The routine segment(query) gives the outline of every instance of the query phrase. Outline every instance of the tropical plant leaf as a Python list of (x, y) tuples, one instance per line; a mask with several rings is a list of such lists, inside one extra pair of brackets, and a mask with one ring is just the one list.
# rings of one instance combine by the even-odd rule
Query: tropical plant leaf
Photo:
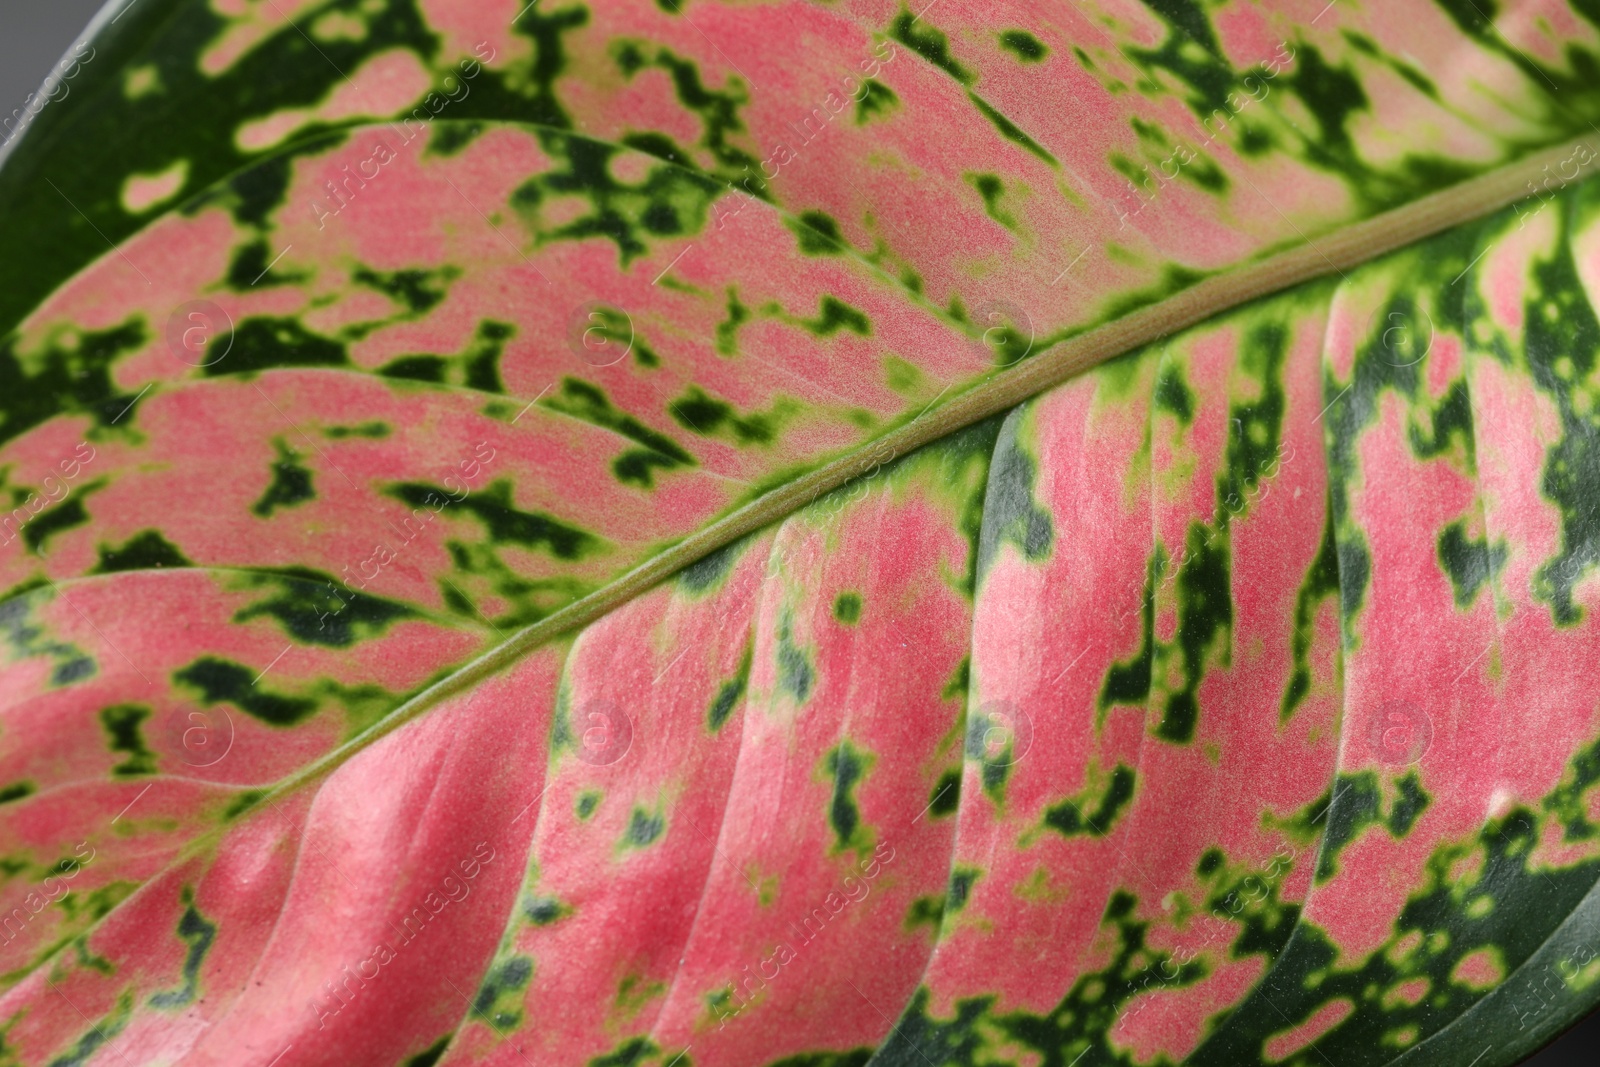
[(141, 1), (108, 7), (1, 167), (0, 483), (14, 510), (0, 518), (0, 891), (0, 1064), (593, 1064), (597, 1067), (1197, 1063), (1514, 1064), (1600, 998), (1600, 694), (1594, 691), (1596, 265), (1600, 17), (1589, 5), (1060, 3), (812, 4)]

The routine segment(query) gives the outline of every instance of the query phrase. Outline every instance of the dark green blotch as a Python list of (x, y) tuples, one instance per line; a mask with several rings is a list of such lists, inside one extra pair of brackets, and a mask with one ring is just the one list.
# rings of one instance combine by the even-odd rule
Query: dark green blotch
[(961, 775), (958, 770), (945, 771), (936, 784), (927, 811), (929, 818), (937, 819), (954, 813), (959, 808)]
[(199, 984), (200, 969), (206, 955), (213, 943), (217, 930), (216, 924), (205, 919), (195, 907), (193, 890), (186, 888), (182, 894), (186, 907), (177, 927), (177, 936), (188, 945), (183, 967), (183, 984), (179, 989), (162, 991), (152, 995), (149, 1000), (151, 1006), (160, 1009), (185, 1007), (195, 1002)]
[(657, 131), (630, 132), (619, 139), (620, 143), (678, 166), (694, 166), (693, 158), (669, 137)]
[(718, 587), (731, 572), (734, 564), (748, 545), (747, 541), (737, 541), (705, 555), (679, 572), (677, 578), (679, 586), (690, 595), (698, 597)]
[(349, 426), (326, 426), (322, 431), (329, 439), (340, 440), (353, 438), (382, 439), (391, 436), (393, 430), (388, 424), (379, 420), (372, 420)]
[(552, 897), (529, 898), (524, 904), (523, 911), (528, 920), (537, 926), (547, 926), (557, 921), (570, 912), (558, 900)]
[(1048, 560), (1053, 552), (1054, 538), (1053, 520), (1050, 511), (1037, 503), (1035, 496), (1037, 463), (1019, 441), (1026, 409), (1019, 408), (1006, 417), (994, 447), (983, 506), (977, 556), (977, 572), (980, 583), (997, 557), (1002, 543), (1011, 543), (1030, 564)]
[(746, 691), (749, 673), (753, 658), (753, 645), (747, 643), (735, 676), (721, 686), (708, 712), (708, 726), (713, 733), (718, 732), (736, 707)]
[(119, 704), (102, 709), (99, 716), (103, 727), (108, 735), (110, 750), (124, 754), (127, 758), (113, 768), (113, 774), (120, 777), (150, 774), (157, 770), (154, 754), (146, 747), (142, 732), (142, 724), (152, 713), (148, 707), (131, 704)]
[(86, 678), (92, 675), (96, 668), (94, 661), (86, 656), (76, 655), (65, 659), (54, 668), (52, 675), (52, 684), (59, 686), (66, 685)]
[(602, 796), (595, 791), (586, 791), (577, 798), (575, 805), (575, 812), (580, 820), (586, 820), (596, 811)]
[(435, 1067), (443, 1056), (451, 1040), (451, 1035), (445, 1035), (422, 1052), (406, 1060), (401, 1067)]
[(864, 313), (830, 295), (821, 297), (818, 317), (800, 322), (818, 336), (830, 336), (843, 328), (862, 336), (871, 335), (870, 319)]
[(426, 152), (428, 156), (447, 157), (455, 155), (470, 144), (488, 128), (485, 123), (456, 120), (435, 123), (432, 128), (432, 135), (427, 144)]
[(242, 791), (229, 802), (224, 811), (224, 821), (230, 821), (249, 811), (267, 795), (267, 790), (252, 789)]
[(857, 125), (864, 125), (877, 116), (888, 116), (899, 104), (899, 98), (888, 86), (876, 79), (869, 78), (864, 81), (860, 95), (856, 98), (855, 121)]
[(602, 544), (595, 536), (546, 514), (521, 511), (512, 503), (512, 489), (509, 482), (497, 481), (484, 490), (470, 493), (458, 500), (445, 489), (423, 483), (400, 483), (390, 487), (389, 494), (414, 508), (429, 506), (438, 501), (451, 500), (451, 507), (472, 514), (482, 522), (491, 541), (543, 549), (561, 560), (578, 560)]
[(82, 504), (83, 493), (79, 492), (57, 506), (41, 512), (22, 529), (22, 536), (29, 549), (36, 553), (51, 536), (64, 531), (88, 523), (89, 517)]
[(208, 343), (208, 350), (224, 349), (224, 354), (202, 368), (202, 373), (209, 377), (246, 373), (289, 367), (348, 366), (349, 362), (343, 343), (307, 331), (296, 318), (248, 318), (235, 328), (230, 339), (214, 336)]
[(1281, 707), (1280, 722), (1288, 721), (1309, 692), (1311, 677), (1309, 654), (1314, 635), (1315, 615), (1318, 603), (1339, 591), (1339, 563), (1332, 508), (1328, 507), (1318, 554), (1297, 592), (1291, 652), (1293, 668)]
[[(291, 166), (297, 160), (294, 153), (285, 153), (269, 157), (235, 175), (228, 181), (232, 214), (238, 222), (256, 230), (265, 228), (269, 214), (283, 203), (291, 177)], [(325, 143), (330, 145), (343, 138), (330, 138)]]
[(515, 334), (515, 326), (494, 320), (485, 320), (479, 323), (474, 340), (462, 357), (465, 385), (470, 388), (502, 395), (505, 391), (499, 368), (499, 362), (503, 352), (505, 342)]
[(975, 869), (958, 867), (952, 873), (948, 888), (946, 910), (950, 912), (958, 912), (964, 908), (969, 898), (971, 889), (982, 872)]
[(232, 619), (240, 624), (262, 616), (274, 618), (297, 643), (345, 648), (360, 640), (382, 633), (395, 621), (415, 617), (415, 610), (406, 605), (352, 590), (316, 570), (289, 568), (277, 573), (263, 573), (254, 579), (256, 585), (272, 589), (270, 596), (239, 610)]
[(231, 703), (266, 724), (278, 727), (293, 726), (316, 711), (315, 700), (271, 694), (254, 685), (255, 673), (242, 665), (207, 655), (174, 673), (174, 681), (198, 690), (204, 703), (209, 705), (221, 702)]
[(624, 844), (631, 847), (643, 847), (651, 844), (660, 838), (665, 828), (665, 820), (662, 815), (649, 813), (636, 807), (631, 813), (629, 823), (624, 836)]
[(777, 664), (777, 680), (779, 688), (791, 694), (798, 703), (804, 703), (809, 697), (814, 681), (814, 671), (804, 651), (792, 641), (792, 620), (786, 613), (780, 621), (776, 654)]
[(1181, 369), (1175, 362), (1165, 362), (1154, 387), (1153, 402), (1156, 409), (1167, 411), (1174, 415), (1185, 425), (1191, 423), (1194, 415), (1194, 397), (1184, 380)]
[(36, 787), (32, 782), (20, 781), (0, 788), (0, 804), (10, 803), (24, 798), (36, 792)]
[(1430, 459), (1444, 454), (1458, 443), (1469, 463), (1475, 458), (1475, 438), (1472, 419), (1470, 397), (1465, 380), (1459, 379), (1452, 383), (1445, 395), (1430, 413), (1431, 433), (1425, 433), (1420, 425), (1414, 421), (1408, 428), (1411, 446), (1419, 459)]
[(1148, 565), (1146, 581), (1141, 600), (1142, 639), (1140, 649), (1127, 662), (1114, 662), (1108, 670), (1098, 702), (1101, 711), (1118, 704), (1138, 705), (1147, 702), (1151, 689), (1154, 649), (1154, 606), (1156, 577), (1166, 564), (1164, 554), (1159, 549)]
[(980, 195), (984, 202), (986, 214), (991, 218), (1009, 228), (1014, 225), (1014, 219), (1000, 208), (1000, 200), (1004, 193), (1004, 185), (999, 176), (991, 173), (966, 174), (966, 179)]
[(1049, 55), (1049, 49), (1032, 34), (1024, 30), (1015, 29), (1002, 32), (998, 37), (1001, 47), (1012, 53), (1021, 63), (1040, 63)]
[(288, 283), (291, 279), (269, 271), (269, 265), (275, 256), (264, 239), (257, 239), (241, 246), (237, 249), (228, 269), (227, 280), (229, 285), (236, 290), (245, 290), (254, 287), (264, 288)]
[(841, 231), (835, 219), (819, 209), (801, 212), (797, 219), (786, 219), (786, 224), (797, 237), (800, 251), (805, 255), (818, 256), (840, 255), (844, 252), (845, 244)]
[(1491, 546), (1485, 537), (1475, 540), (1467, 538), (1465, 521), (1453, 522), (1443, 530), (1438, 541), (1438, 553), (1441, 566), (1452, 582), (1456, 606), (1464, 609), (1470, 607), (1480, 589), (1484, 587), (1505, 563), (1508, 553), (1506, 545), (1502, 543)]
[(141, 318), (133, 318), (122, 325), (79, 334), (75, 348), (67, 351), (58, 345), (44, 352), (41, 359), (24, 361), (16, 353), (17, 337), (0, 337), (0, 443), (14, 438), (27, 430), (65, 412), (89, 412), (100, 426), (109, 425), (137, 400), (137, 394), (123, 394), (112, 379), (111, 367), (122, 355), (138, 349), (146, 340), (145, 326)]
[(156, 530), (150, 529), (137, 534), (120, 547), (114, 547), (103, 544), (99, 546), (99, 562), (92, 573), (103, 574), (145, 569), (159, 569), (169, 567), (188, 567), (193, 565), (174, 544), (168, 541)]
[(951, 56), (946, 35), (922, 19), (903, 9), (891, 23), (888, 30), (890, 37), (909, 48), (962, 84), (970, 84), (974, 77)]
[(856, 748), (846, 739), (825, 755), (822, 771), (832, 780), (832, 793), (828, 811), (829, 822), (837, 837), (837, 848), (844, 849), (856, 844), (857, 833), (861, 825), (860, 811), (855, 796), (855, 791), (865, 776), (872, 761), (872, 757)]
[(1052, 166), (1058, 166), (1058, 162), (1053, 155), (1029, 135), (975, 92), (969, 91), (967, 95), (979, 112), (993, 124), (1002, 136), (1023, 148)]
[(636, 1036), (626, 1039), (612, 1051), (589, 1060), (586, 1067), (641, 1067), (645, 1059), (653, 1053), (660, 1051), (658, 1046), (648, 1038)]
[(391, 361), (379, 369), (378, 373), (385, 377), (434, 383), (442, 383), (445, 378), (447, 362), (443, 357), (427, 355), (403, 356)]
[(587, 381), (564, 377), (560, 394), (540, 401), (541, 405), (593, 424), (607, 428), (643, 446), (626, 452), (613, 463), (613, 469), (620, 481), (647, 489), (653, 488), (653, 469), (668, 471), (696, 466), (696, 461), (692, 455), (669, 436), (651, 428), (634, 417), (615, 408), (603, 390)]
[(1112, 830), (1118, 817), (1134, 796), (1136, 780), (1135, 771), (1119, 763), (1114, 769), (1105, 790), (1092, 813), (1088, 809), (1091, 798), (1087, 796), (1069, 798), (1047, 809), (1043, 821), (1043, 825), (1068, 837), (1079, 835), (1103, 838)]
[(313, 487), (312, 472), (298, 463), (298, 454), (279, 439), (274, 441), (278, 457), (277, 462), (272, 465), (272, 480), (260, 499), (251, 508), (252, 513), (263, 518), (270, 517), (274, 510), (281, 507), (290, 507), (315, 499), (316, 495)]
[[(1010, 768), (1018, 757), (1015, 748), (1016, 739), (1011, 721), (995, 723), (980, 708), (970, 712), (967, 720), (963, 751), (966, 758), (979, 761), (981, 769), (981, 781), (984, 792), (997, 806), (1004, 802), (1005, 785), (1009, 778)], [(1000, 729), (1006, 736), (1005, 746), (998, 752), (990, 752), (990, 730)]]
[(517, 994), (527, 987), (533, 973), (533, 961), (525, 956), (514, 956), (489, 970), (473, 1002), (473, 1012), (484, 1019), (498, 1032), (503, 1032), (520, 1024), (523, 1014), (514, 1008), (499, 1007), (502, 998), (507, 998), (514, 1004), (521, 1004), (522, 998)]
[(1378, 775), (1371, 770), (1337, 775), (1328, 813), (1328, 823), (1316, 871), (1316, 882), (1326, 882), (1337, 874), (1339, 853), (1372, 825), (1382, 826), (1395, 838), (1406, 836), (1431, 801), (1414, 770), (1409, 771), (1395, 782), (1395, 794), (1386, 817), (1383, 812), (1382, 792)]
[(1163, 715), (1155, 734), (1164, 740), (1180, 745), (1192, 742), (1199, 718), (1198, 693), (1203, 675), (1205, 655), (1215, 642), (1221, 644), (1223, 659), (1227, 662), (1233, 616), (1230, 577), (1230, 553), (1226, 536), (1210, 536), (1205, 527), (1197, 523), (1189, 527), (1188, 554), (1180, 568), (1176, 582), (1178, 621), (1176, 644), (1180, 653), (1184, 680), (1183, 687), (1167, 694)]
[(736, 287), (729, 286), (726, 292), (727, 300), (727, 317), (716, 326), (715, 335), (715, 349), (721, 355), (730, 357), (738, 354), (737, 336), (739, 328), (752, 317), (749, 309), (739, 300)]
[(833, 613), (835, 618), (842, 623), (852, 625), (859, 621), (862, 608), (862, 600), (859, 594), (852, 592), (846, 592), (838, 595), (833, 603)]
[(947, 899), (939, 896), (917, 897), (912, 903), (905, 924), (907, 930), (914, 930), (920, 926), (927, 925), (937, 932), (941, 923)]
[(730, 404), (707, 395), (697, 386), (691, 386), (686, 394), (668, 404), (668, 411), (679, 424), (705, 437), (725, 433), (741, 444), (771, 444), (775, 437), (775, 430), (771, 419), (763, 415), (738, 416)]

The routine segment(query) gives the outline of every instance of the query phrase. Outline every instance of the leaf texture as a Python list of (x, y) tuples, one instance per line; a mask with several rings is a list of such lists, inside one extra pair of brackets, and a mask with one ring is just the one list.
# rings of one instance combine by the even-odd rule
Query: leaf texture
[[(1600, 725), (1593, 685), (1596, 285), (1595, 21), (1588, 5), (1056, 3), (769, 3), (145, 2), (107, 8), (83, 58), (0, 167), (0, 214), (14, 240), (0, 259), (0, 481), (14, 509), (0, 520), (0, 924), (0, 1064), (592, 1064), (596, 1067), (1516, 1062), (1596, 1003)], [(951, 415), (1092, 334), (1368, 225), (1400, 227), (1476, 177), (1548, 157), (1519, 204), (1402, 250), (1221, 313), (967, 426)]]

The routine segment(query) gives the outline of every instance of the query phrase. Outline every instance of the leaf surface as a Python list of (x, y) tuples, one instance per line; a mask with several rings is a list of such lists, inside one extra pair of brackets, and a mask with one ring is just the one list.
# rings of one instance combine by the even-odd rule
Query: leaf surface
[(1595, 24), (1588, 6), (1057, 4), (734, 3), (144, 3), (110, 9), (0, 169), (0, 211), (20, 250), (0, 256), (0, 481), (14, 509), (0, 520), (2, 884), (0, 1063), (799, 1065), (1035, 1063), (1514, 1063), (1594, 1004), (1600, 722), (1593, 685), (1595, 230)]

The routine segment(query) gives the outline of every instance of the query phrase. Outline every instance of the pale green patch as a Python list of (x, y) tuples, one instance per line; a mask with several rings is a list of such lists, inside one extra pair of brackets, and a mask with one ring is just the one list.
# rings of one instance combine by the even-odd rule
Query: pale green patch
[(123, 84), (123, 92), (126, 99), (132, 101), (164, 91), (158, 68), (152, 63), (128, 68), (124, 73)]
[(316, 39), (323, 42), (333, 42), (342, 40), (361, 41), (367, 36), (368, 28), (366, 21), (357, 16), (338, 11), (330, 11), (314, 21), (311, 26), (311, 35)]

